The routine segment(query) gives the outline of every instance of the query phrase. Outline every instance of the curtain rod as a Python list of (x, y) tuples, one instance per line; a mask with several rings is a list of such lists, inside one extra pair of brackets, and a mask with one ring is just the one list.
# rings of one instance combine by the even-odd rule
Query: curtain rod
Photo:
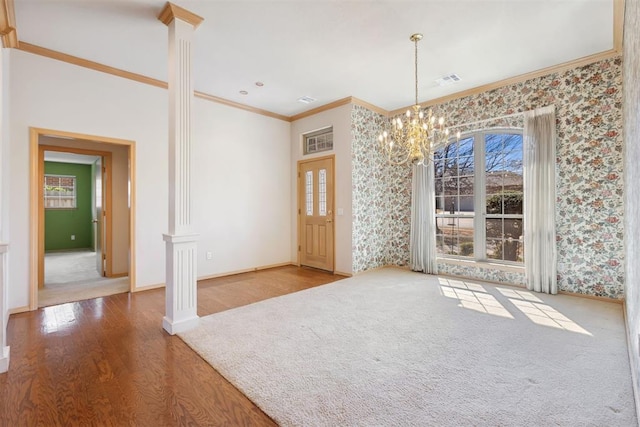
[(453, 129), (466, 126), (469, 126), (482, 123), (499, 120), (513, 117), (517, 116), (522, 115), (525, 113), (523, 112), (516, 112), (518, 113), (514, 113), (487, 119), (480, 120), (472, 122), (452, 126), (447, 129)]

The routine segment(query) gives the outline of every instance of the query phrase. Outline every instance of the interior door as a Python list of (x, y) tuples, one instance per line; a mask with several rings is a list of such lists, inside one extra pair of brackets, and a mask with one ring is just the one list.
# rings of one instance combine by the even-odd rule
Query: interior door
[(99, 274), (104, 277), (105, 275), (104, 248), (104, 229), (106, 221), (104, 219), (105, 208), (104, 203), (105, 199), (104, 195), (106, 194), (105, 188), (106, 180), (104, 176), (105, 172), (102, 158), (101, 158), (95, 162), (94, 179), (94, 183), (95, 205), (93, 211), (95, 215), (93, 219), (94, 233), (94, 246), (96, 254), (96, 267)]
[(323, 158), (300, 162), (298, 170), (299, 194), (298, 198), (300, 227), (299, 243), (300, 265), (307, 266), (329, 271), (334, 271), (334, 165), (333, 157)]

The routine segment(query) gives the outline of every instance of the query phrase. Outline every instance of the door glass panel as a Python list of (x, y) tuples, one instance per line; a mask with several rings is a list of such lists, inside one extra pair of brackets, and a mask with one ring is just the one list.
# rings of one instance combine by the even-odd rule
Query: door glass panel
[(319, 211), (319, 216), (327, 216), (327, 202), (326, 173), (326, 169), (319, 169), (318, 185)]
[(306, 215), (309, 216), (313, 215), (313, 171), (307, 171), (305, 175), (305, 181), (306, 203)]

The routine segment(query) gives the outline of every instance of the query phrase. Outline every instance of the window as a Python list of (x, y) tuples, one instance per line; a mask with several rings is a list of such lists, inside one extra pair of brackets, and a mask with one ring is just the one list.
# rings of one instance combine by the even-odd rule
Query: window
[(522, 133), (514, 130), (502, 131), (493, 130), (470, 133), (438, 150), (434, 154), (436, 209), (436, 243), (439, 257), (463, 257), (479, 260), (522, 263), (524, 258), (523, 231), (523, 156)]
[(44, 209), (71, 209), (76, 208), (76, 176), (56, 175), (45, 175), (44, 180)]
[(324, 151), (328, 151), (333, 149), (333, 133), (332, 126), (321, 130), (309, 133), (304, 135), (304, 154), (310, 154)]

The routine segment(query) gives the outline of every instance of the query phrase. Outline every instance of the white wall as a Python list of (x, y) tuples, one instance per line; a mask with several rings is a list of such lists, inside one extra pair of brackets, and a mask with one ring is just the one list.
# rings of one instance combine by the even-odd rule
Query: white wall
[[(352, 170), (351, 145), (352, 141), (351, 130), (351, 114), (352, 106), (348, 104), (295, 121), (291, 125), (291, 187), (290, 191), (291, 203), (291, 262), (297, 262), (297, 250), (298, 246), (297, 225), (297, 161), (334, 154), (335, 158), (335, 268), (335, 272), (352, 274)], [(333, 132), (334, 150), (303, 156), (303, 139), (302, 135), (312, 131), (328, 127), (333, 125)], [(343, 215), (338, 215), (339, 209), (343, 209)]]
[[(193, 132), (195, 139), (195, 177), (192, 187), (194, 194), (194, 228), (199, 235), (198, 254), (198, 273), (200, 277), (290, 262), (290, 182), (289, 123), (241, 110), (231, 108), (197, 98), (194, 105)], [(213, 260), (206, 260), (206, 251), (212, 252)]]
[[(165, 246), (161, 236), (168, 230), (168, 156), (168, 94), (165, 90), (12, 49), (11, 54), (10, 189), (8, 196), (9, 220), (12, 242), (9, 270), (11, 287), (9, 307), (22, 307), (28, 304), (29, 275), (28, 271), (29, 237), (29, 126), (136, 141), (136, 271), (136, 286), (141, 287), (164, 283)], [(199, 276), (290, 261), (290, 201), (288, 193), (281, 194), (280, 188), (290, 189), (288, 146), (289, 130), (288, 123), (197, 99), (194, 104), (193, 135), (195, 162), (194, 191), (195, 231), (200, 234), (199, 246), (201, 255), (208, 249), (214, 252), (214, 262), (199, 265)], [(235, 154), (218, 152), (223, 147)]]
[(640, 1), (626, 2), (625, 8), (624, 39), (624, 104), (623, 109), (624, 113), (625, 159), (624, 171), (625, 179), (625, 277), (625, 300), (629, 350), (636, 404), (636, 409), (640, 417), (640, 264), (638, 260), (640, 256), (640, 243), (638, 239), (640, 232), (640, 200), (636, 191), (640, 185), (640, 171), (638, 167), (640, 160), (640, 82), (638, 78), (640, 71)]

